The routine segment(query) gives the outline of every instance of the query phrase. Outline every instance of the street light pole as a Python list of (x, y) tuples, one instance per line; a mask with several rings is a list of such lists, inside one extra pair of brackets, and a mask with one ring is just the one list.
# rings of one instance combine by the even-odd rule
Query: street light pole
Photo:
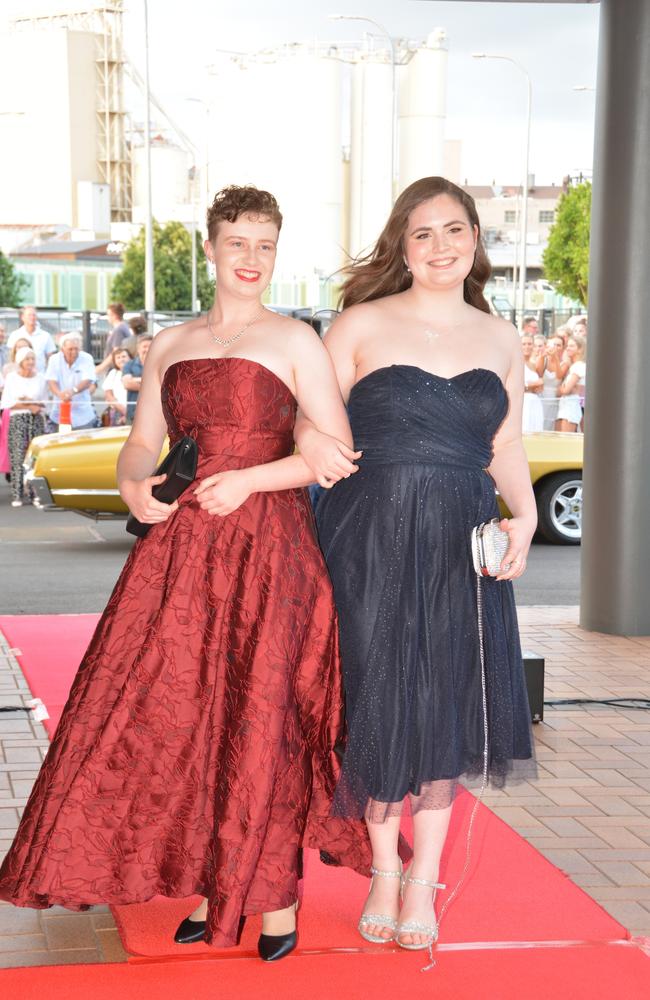
[(391, 56), (391, 83), (392, 105), (391, 113), (392, 117), (391, 134), (391, 203), (396, 201), (398, 185), (397, 150), (398, 116), (397, 99), (396, 53), (394, 40), (385, 27), (375, 20), (366, 16), (356, 15), (332, 14), (328, 19), (335, 20), (359, 21), (371, 24), (379, 30), (386, 38), (389, 44)]
[(522, 330), (525, 308), (527, 228), (529, 161), (530, 139), (532, 108), (532, 86), (529, 74), (519, 62), (511, 57), (499, 54), (483, 53), (474, 53), (472, 57), (478, 59), (496, 59), (509, 62), (522, 72), (526, 80), (527, 89), (526, 129), (524, 163), (524, 174), (522, 188), (522, 200), (520, 236), (519, 293), (519, 315), (518, 330)]
[(190, 194), (192, 210), (191, 233), (191, 301), (190, 308), (191, 312), (197, 311), (197, 263), (196, 240), (197, 229), (195, 188), (196, 186), (196, 166), (194, 163), (190, 170)]
[[(198, 188), (196, 183), (197, 159), (194, 147), (192, 147), (193, 164), (191, 172), (192, 180), (192, 304), (192, 311), (198, 311), (196, 243), (197, 221), (196, 212), (197, 206), (201, 209), (200, 200), (196, 195)], [(201, 98), (191, 96), (185, 98), (185, 101), (201, 105), (205, 114), (205, 162), (201, 171), (203, 183), (205, 202), (205, 209), (202, 213), (204, 220), (210, 203), (209, 194), (209, 135), (210, 107), (208, 103)]]
[(529, 161), (532, 101), (532, 87), (529, 75), (519, 64), (515, 63), (525, 76), (527, 84), (527, 98), (526, 131), (524, 173), (524, 182), (522, 203), (520, 286), (520, 309), (518, 330), (522, 333), (525, 310), (526, 270), (528, 203), (529, 181)]
[(145, 121), (144, 125), (145, 157), (146, 214), (145, 219), (145, 310), (147, 315), (149, 332), (153, 334), (155, 300), (152, 199), (150, 121), (149, 57), (148, 26), (148, 7), (147, 0), (143, 0), (144, 26), (144, 52), (145, 72), (144, 76), (145, 90)]

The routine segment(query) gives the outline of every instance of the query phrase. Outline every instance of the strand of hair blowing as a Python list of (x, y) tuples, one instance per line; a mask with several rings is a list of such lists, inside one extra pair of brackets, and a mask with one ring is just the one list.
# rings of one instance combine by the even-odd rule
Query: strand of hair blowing
[(410, 287), (412, 278), (404, 263), (404, 239), (410, 214), (420, 204), (442, 194), (450, 195), (462, 206), (472, 226), (478, 226), (477, 248), (472, 269), (464, 281), (464, 300), (481, 311), (490, 312), (490, 307), (483, 294), (483, 290), (491, 273), (491, 267), (482, 240), (479, 220), (474, 199), (459, 187), (443, 177), (434, 176), (420, 179), (405, 189), (397, 199), (386, 224), (371, 252), (354, 260), (343, 272), (346, 276), (341, 289), (340, 304), (343, 309), (358, 303), (370, 301), (403, 291)]

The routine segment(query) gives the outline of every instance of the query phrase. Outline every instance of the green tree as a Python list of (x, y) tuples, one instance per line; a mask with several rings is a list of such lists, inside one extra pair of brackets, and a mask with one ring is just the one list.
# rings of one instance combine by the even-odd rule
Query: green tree
[[(182, 223), (173, 221), (162, 226), (154, 220), (153, 227), (155, 297), (157, 310), (165, 311), (189, 310), (191, 306), (191, 235)], [(122, 270), (116, 275), (111, 288), (111, 297), (123, 303), (127, 310), (142, 310), (145, 306), (145, 234), (143, 226), (139, 233), (128, 243), (124, 253)], [(213, 285), (206, 272), (204, 253), (200, 233), (196, 232), (197, 252), (197, 294), (203, 309), (208, 308), (212, 301)]]
[(550, 232), (547, 246), (543, 256), (544, 275), (554, 284), (560, 293), (580, 301), (583, 305), (587, 304), (588, 288), (590, 223), (592, 186), (588, 181), (570, 188), (559, 200), (554, 224)]
[(20, 305), (23, 292), (27, 284), (26, 279), (21, 275), (16, 273), (14, 266), (10, 260), (0, 250), (0, 306), (16, 307)]

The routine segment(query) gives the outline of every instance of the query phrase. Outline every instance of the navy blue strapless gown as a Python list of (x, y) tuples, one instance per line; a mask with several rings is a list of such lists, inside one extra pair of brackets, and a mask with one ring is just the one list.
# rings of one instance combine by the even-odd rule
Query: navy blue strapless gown
[[(413, 809), (447, 807), (453, 799), (459, 779), (479, 776), (483, 770), (484, 730), (475, 577), (471, 559), (470, 536), (472, 526), (498, 515), (494, 483), (486, 470), (491, 460), (493, 439), (508, 410), (508, 395), (497, 373), (477, 367), (448, 380), (409, 365), (395, 365), (371, 372), (353, 387), (348, 405), (355, 447), (364, 450), (359, 472), (322, 494), (317, 509), (319, 536), (333, 584), (339, 617), (349, 739), (334, 807), (344, 814), (365, 814), (376, 821), (398, 812), (407, 794)], [(483, 584), (490, 779), (498, 786), (516, 769), (526, 778), (533, 773), (531, 730), (512, 584), (488, 578)]]

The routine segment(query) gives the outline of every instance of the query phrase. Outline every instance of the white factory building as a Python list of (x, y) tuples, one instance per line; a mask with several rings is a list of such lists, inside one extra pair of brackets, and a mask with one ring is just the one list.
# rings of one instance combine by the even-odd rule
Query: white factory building
[[(274, 301), (297, 305), (328, 305), (334, 301), (338, 270), (352, 257), (367, 251), (376, 240), (397, 193), (420, 176), (442, 174), (460, 184), (460, 144), (445, 138), (448, 43), (444, 29), (436, 29), (420, 42), (396, 41), (392, 52), (383, 38), (367, 34), (362, 44), (294, 44), (242, 55), (221, 54), (206, 73), (206, 85), (200, 94), (202, 131), (189, 137), (157, 97), (153, 81), (151, 107), (153, 216), (160, 222), (176, 220), (202, 229), (208, 198), (229, 183), (252, 183), (273, 191), (285, 217), (272, 295)], [(50, 239), (126, 241), (145, 220), (144, 106), (140, 71), (129, 62), (122, 45), (120, 0), (75, 12), (15, 18), (0, 66), (0, 146), (3, 150), (3, 183), (0, 187), (0, 250), (25, 260), (25, 251)], [(504, 271), (514, 254), (508, 221), (517, 209), (511, 198), (497, 221), (481, 188), (481, 210), (487, 210)], [(54, 292), (66, 282), (42, 280), (30, 272), (33, 287), (52, 289), (50, 305), (67, 305)], [(549, 203), (542, 218), (547, 221), (554, 206)], [(47, 257), (38, 251), (33, 269)], [(548, 231), (531, 223), (529, 233)]]
[[(396, 177), (392, 178), (393, 110), (393, 65), (387, 48), (293, 45), (249, 55), (224, 58), (215, 66), (206, 95), (208, 130), (208, 190), (213, 192), (230, 183), (253, 183), (275, 193), (285, 217), (276, 272), (279, 280), (319, 281), (335, 273), (351, 256), (365, 251), (373, 244), (390, 211), (393, 195), (418, 177), (445, 171), (444, 129), (447, 52), (445, 32), (435, 31), (422, 45), (397, 49), (395, 81), (397, 138)], [(197, 136), (197, 167), (204, 170), (205, 152)], [(144, 209), (134, 185), (134, 214), (137, 218)], [(197, 198), (204, 213), (206, 185), (199, 182)], [(170, 197), (164, 211), (172, 218), (175, 208)], [(156, 181), (154, 176), (154, 211), (157, 215)], [(164, 189), (171, 193), (175, 186), (170, 178)], [(240, 108), (247, 108), (244, 124)], [(157, 170), (154, 147), (154, 175)]]

